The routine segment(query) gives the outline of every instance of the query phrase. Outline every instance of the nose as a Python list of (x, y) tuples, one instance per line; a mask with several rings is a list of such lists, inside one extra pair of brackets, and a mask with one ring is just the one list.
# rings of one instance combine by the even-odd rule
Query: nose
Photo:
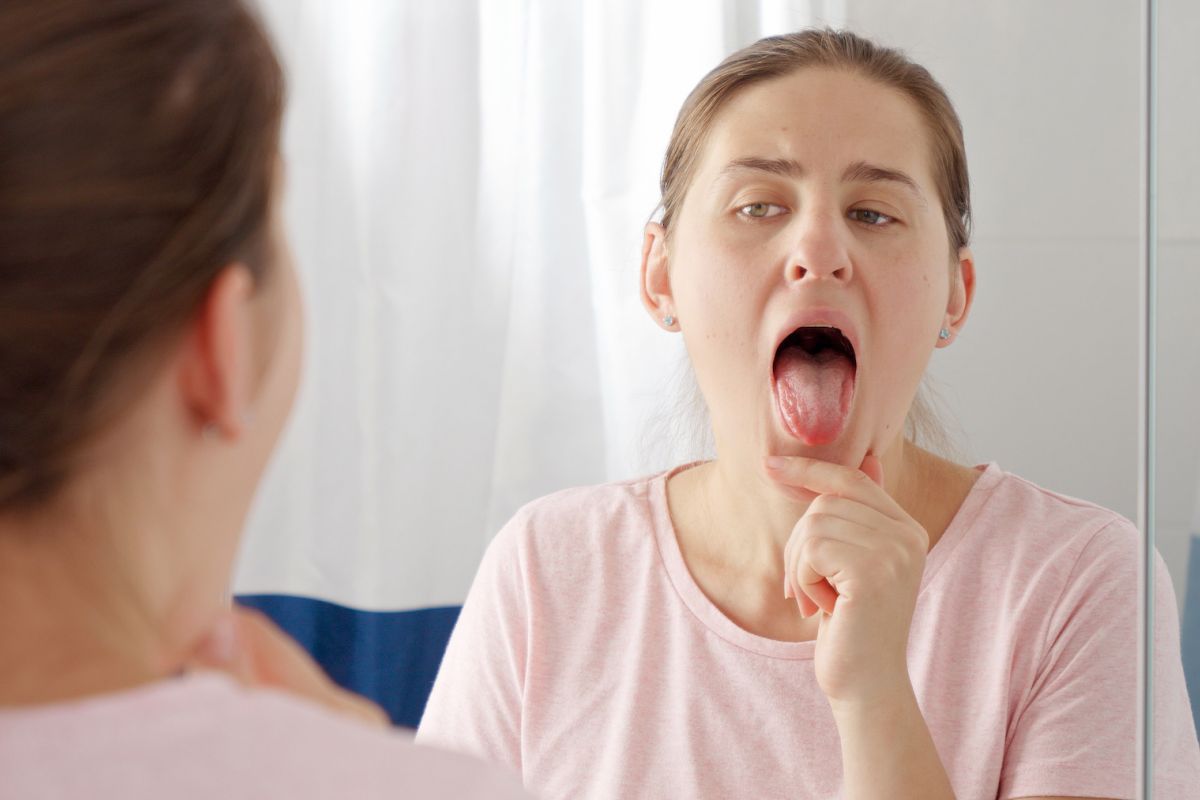
[(799, 215), (799, 224), (785, 266), (785, 278), (788, 283), (805, 282), (819, 279), (846, 282), (850, 279), (852, 272), (850, 254), (844, 236), (844, 226), (836, 213), (814, 209), (806, 214)]

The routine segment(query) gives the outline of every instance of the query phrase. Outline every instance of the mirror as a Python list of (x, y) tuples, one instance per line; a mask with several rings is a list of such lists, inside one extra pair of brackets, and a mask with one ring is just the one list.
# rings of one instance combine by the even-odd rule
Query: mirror
[[(936, 351), (927, 374), (952, 456), (964, 464), (991, 463), (1050, 490), (1137, 517), (1140, 121), (1141, 17), (1132, 4), (1006, 2), (969, 5), (946, 0), (899, 4), (879, 0), (671, 3), (331, 3), (266, 0), (262, 5), (290, 68), (291, 98), (285, 141), (290, 185), (287, 214), (309, 301), (309, 367), (291, 430), (263, 489), (239, 568), (239, 594), (314, 596), (356, 609), (414, 614), (461, 605), (490, 537), (527, 501), (569, 486), (627, 479), (703, 456), (707, 444), (681, 342), (648, 321), (636, 290), (643, 226), (658, 202), (657, 180), (671, 125), (686, 94), (723, 56), (763, 36), (822, 23), (845, 27), (903, 50), (944, 84), (962, 119), (971, 174), (978, 292), (970, 321), (952, 347)], [(1187, 100), (1197, 14), (1178, 1), (1164, 9), (1162, 163), (1160, 545), (1183, 603), (1200, 451), (1191, 399), (1200, 396), (1200, 371), (1189, 299), (1200, 295), (1190, 260), (1197, 255), (1195, 105)]]

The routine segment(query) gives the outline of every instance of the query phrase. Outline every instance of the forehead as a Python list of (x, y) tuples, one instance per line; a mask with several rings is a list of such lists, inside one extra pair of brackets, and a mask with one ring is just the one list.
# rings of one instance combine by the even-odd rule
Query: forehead
[(903, 171), (915, 178), (927, 196), (936, 197), (931, 164), (930, 132), (914, 103), (899, 91), (853, 73), (823, 69), (808, 69), (747, 87), (731, 98), (714, 119), (696, 177), (707, 175), (709, 180), (733, 160), (746, 157), (795, 159), (811, 174), (840, 174), (847, 165), (861, 161)]

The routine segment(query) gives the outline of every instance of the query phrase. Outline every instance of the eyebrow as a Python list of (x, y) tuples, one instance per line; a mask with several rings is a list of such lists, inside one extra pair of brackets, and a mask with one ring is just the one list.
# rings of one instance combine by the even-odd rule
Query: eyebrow
[[(909, 175), (901, 171), (876, 165), (863, 161), (858, 161), (849, 165), (842, 175), (843, 182), (876, 183), (894, 183), (900, 185), (917, 199), (922, 205), (926, 205), (926, 199), (917, 182)], [(730, 174), (745, 170), (761, 172), (793, 178), (803, 177), (805, 171), (802, 165), (794, 159), (778, 158), (744, 157), (729, 162), (721, 171), (718, 179), (723, 179)]]
[(874, 165), (861, 160), (850, 165), (844, 172), (842, 177), (843, 181), (869, 183), (887, 182), (899, 184), (914, 196), (922, 205), (926, 205), (926, 199), (917, 182), (909, 175), (901, 171)]
[(804, 170), (800, 163), (792, 159), (752, 157), (746, 157), (733, 160), (722, 169), (719, 177), (723, 178), (732, 173), (745, 170), (764, 172), (789, 177), (799, 178), (803, 175)]

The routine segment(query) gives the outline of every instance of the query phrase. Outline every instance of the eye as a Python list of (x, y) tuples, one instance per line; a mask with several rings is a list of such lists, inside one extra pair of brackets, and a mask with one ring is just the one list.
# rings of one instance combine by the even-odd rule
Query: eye
[(738, 209), (738, 213), (744, 216), (756, 219), (762, 219), (777, 216), (785, 212), (783, 207), (775, 204), (763, 202), (757, 202), (742, 206)]
[(881, 227), (895, 221), (894, 218), (880, 212), (865, 208), (863, 209), (852, 209), (849, 213), (850, 217), (864, 224), (873, 227)]

